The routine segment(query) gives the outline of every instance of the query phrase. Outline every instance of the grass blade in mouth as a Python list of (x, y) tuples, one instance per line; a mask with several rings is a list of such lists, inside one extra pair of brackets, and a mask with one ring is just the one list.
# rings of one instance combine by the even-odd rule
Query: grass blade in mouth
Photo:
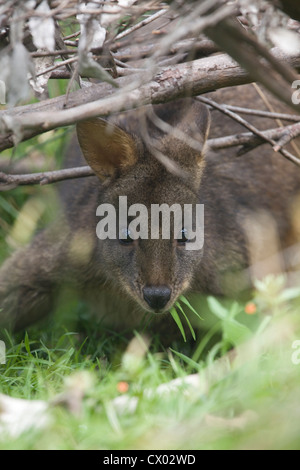
[(175, 307), (171, 307), (170, 312), (180, 331), (183, 337), (184, 341), (186, 341), (186, 337), (184, 329), (180, 318), (177, 312)]

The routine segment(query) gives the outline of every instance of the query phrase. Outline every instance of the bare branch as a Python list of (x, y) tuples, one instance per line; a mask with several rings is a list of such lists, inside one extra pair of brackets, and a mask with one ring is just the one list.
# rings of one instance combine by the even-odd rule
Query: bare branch
[(215, 41), (221, 49), (227, 52), (252, 75), (253, 81), (257, 81), (263, 85), (275, 95), (279, 99), (283, 101), (289, 106), (293, 106), (291, 102), (290, 89), (292, 83), (297, 79), (297, 75), (293, 69), (288, 64), (278, 60), (265, 46), (260, 43), (243, 29), (234, 18), (227, 18), (220, 21), (217, 28), (210, 27), (205, 30), (209, 37)]
[(234, 112), (242, 114), (257, 116), (266, 118), (275, 119), (298, 122), (300, 118), (299, 115), (296, 115), (281, 113), (274, 112), (248, 108), (244, 108), (236, 106), (226, 105), (226, 108)]
[(300, 135), (300, 124), (299, 122), (285, 129), (285, 133), (283, 135), (274, 147), (274, 151), (280, 151), (284, 145), (288, 144), (292, 140), (296, 138)]
[(38, 184), (42, 185), (49, 184), (69, 179), (73, 179), (90, 176), (94, 176), (93, 170), (88, 166), (57, 170), (53, 171), (37, 173), (17, 175), (6, 174), (0, 171), (0, 191), (9, 190), (21, 185), (27, 185)]
[(76, 62), (78, 59), (77, 57), (73, 57), (63, 61), (57, 62), (52, 66), (43, 70), (43, 71), (37, 74), (36, 73), (36, 77), (47, 73), (57, 69), (66, 65), (72, 63)]
[(77, 50), (67, 49), (61, 49), (63, 50), (48, 51), (44, 51), (32, 52), (31, 55), (33, 58), (42, 57), (54, 56), (63, 55), (72, 55), (78, 52)]
[[(235, 113), (231, 111), (225, 106), (219, 104), (209, 98), (201, 97), (196, 98), (202, 102), (216, 109), (230, 117), (236, 121), (240, 124), (248, 129), (254, 134), (272, 145), (273, 149), (277, 147), (277, 143), (271, 138), (270, 138), (264, 133), (248, 122)], [(278, 151), (286, 158), (299, 166), (300, 166), (300, 159), (299, 159), (286, 150), (278, 147)]]
[[(250, 83), (253, 79), (237, 63), (225, 54), (218, 55), (185, 63), (160, 68), (151, 80), (151, 71), (146, 71), (133, 77), (122, 77), (115, 80), (121, 89), (117, 91), (108, 84), (100, 84), (71, 93), (68, 102), (69, 109), (64, 109), (65, 96), (43, 101), (32, 105), (17, 107), (0, 112), (0, 128), (2, 128), (2, 134), (0, 138), (0, 150), (14, 146), (14, 132), (18, 131), (18, 139), (24, 140), (54, 128), (73, 124), (80, 120), (98, 116), (104, 116), (151, 103), (157, 104), (185, 96), (194, 96), (225, 87)], [(289, 63), (292, 67), (300, 68), (300, 57), (286, 57), (279, 51), (274, 49), (273, 54), (284, 63)]]
[[(266, 142), (265, 138), (269, 139), (273, 139), (275, 141), (280, 141), (281, 138), (287, 134), (289, 134), (290, 130), (293, 126), (284, 126), (286, 127), (281, 127), (267, 130), (260, 133), (266, 138), (259, 137), (251, 132), (248, 132), (222, 137), (210, 139), (207, 142), (207, 146), (209, 150), (216, 150), (238, 146), (243, 146), (244, 148), (238, 151), (237, 155), (241, 155), (245, 153)], [(226, 105), (227, 109), (230, 107)]]
[(154, 14), (143, 20), (137, 24), (132, 26), (132, 27), (127, 29), (115, 37), (115, 40), (119, 40), (135, 31), (148, 24), (165, 14), (168, 10), (167, 9), (164, 9), (160, 10)]

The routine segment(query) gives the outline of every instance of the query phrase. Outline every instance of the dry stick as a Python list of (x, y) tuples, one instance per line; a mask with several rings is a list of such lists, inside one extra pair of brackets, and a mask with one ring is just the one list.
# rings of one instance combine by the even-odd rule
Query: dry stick
[(124, 37), (139, 29), (155, 20), (164, 14), (168, 11), (167, 9), (163, 9), (143, 20), (137, 24), (132, 26), (116, 36), (113, 40), (119, 40)]
[[(209, 55), (216, 52), (220, 52), (219, 48), (218, 48), (214, 42), (208, 39), (205, 39), (197, 41), (193, 38), (194, 39), (183, 39), (174, 43), (170, 48), (171, 49), (167, 52), (172, 55), (181, 52), (189, 53), (192, 49), (194, 53), (201, 53), (205, 55)], [(113, 56), (121, 60), (127, 60), (136, 59), (137, 52), (136, 51), (136, 44), (132, 49), (131, 45), (127, 45), (122, 43), (115, 43), (111, 46), (111, 50), (113, 50)], [(148, 43), (140, 42), (138, 50), (138, 54), (139, 58), (143, 58), (149, 56), (157, 47), (157, 43)]]
[(79, 41), (79, 39), (75, 40), (77, 41), (64, 40), (64, 44), (67, 46), (76, 47), (78, 47)]
[(296, 138), (300, 135), (300, 124), (299, 122), (290, 126), (289, 125), (289, 129), (286, 129), (286, 131), (274, 147), (274, 151), (278, 152), (283, 146), (287, 144), (292, 140)]
[(291, 85), (297, 78), (297, 74), (287, 63), (281, 62), (265, 47), (259, 43), (237, 24), (233, 18), (228, 18), (219, 22), (217, 28), (210, 27), (205, 30), (206, 34), (212, 39), (224, 50), (230, 54), (242, 67), (249, 72), (252, 77), (252, 81), (257, 81), (263, 85), (279, 99), (295, 109), (299, 110), (299, 106), (291, 102), (291, 96), (290, 89)]
[(70, 92), (75, 79), (79, 76), (78, 73), (79, 68), (79, 64), (80, 63), (76, 62), (74, 70), (72, 70), (72, 75), (71, 73), (70, 79), (68, 83), (67, 88), (65, 95), (65, 100), (64, 107), (68, 106), (67, 105)]
[(38, 184), (42, 185), (49, 184), (69, 179), (73, 179), (90, 176), (94, 176), (93, 170), (88, 166), (84, 166), (82, 167), (77, 167), (68, 169), (64, 169), (52, 171), (29, 174), (15, 175), (11, 175), (0, 172), (0, 191), (2, 190), (11, 189), (16, 186), (23, 185)]
[[(107, 9), (105, 8), (106, 4), (104, 4), (99, 8), (87, 8), (83, 11), (77, 7), (69, 7), (71, 8), (60, 7), (57, 14), (54, 15), (56, 20), (63, 20), (75, 16), (80, 13), (85, 13), (83, 14), (98, 16), (102, 14), (109, 14), (113, 15), (120, 14), (126, 14), (128, 11), (133, 14), (140, 16), (149, 10), (153, 10), (158, 9), (153, 3), (154, 2), (150, 2), (140, 6), (136, 5), (131, 5), (129, 8), (118, 5), (119, 6), (115, 5), (115, 10)], [(45, 14), (39, 14), (35, 16), (45, 16)], [(34, 15), (39, 12), (34, 11)], [(59, 13), (61, 9), (64, 12)]]
[[(262, 132), (258, 130), (255, 126), (246, 121), (238, 115), (229, 110), (224, 106), (220, 105), (209, 98), (199, 97), (197, 99), (202, 102), (217, 109), (221, 112), (227, 115), (252, 132), (256, 135), (272, 145), (273, 148), (278, 144), (272, 139), (268, 137)], [(300, 166), (300, 160), (285, 149), (279, 149), (279, 152), (286, 158), (299, 166)]]
[(232, 111), (237, 113), (244, 114), (273, 119), (277, 119), (289, 121), (299, 122), (300, 118), (300, 116), (291, 114), (279, 113), (269, 111), (265, 111), (256, 109), (246, 108), (235, 106), (230, 105), (226, 105), (226, 108)]
[(64, 41), (80, 35), (81, 34), (81, 30), (78, 31), (62, 38)]
[[(258, 94), (259, 95), (269, 111), (274, 112), (274, 108), (270, 101), (266, 95), (257, 83), (254, 83), (253, 86)], [(290, 143), (292, 144), (291, 145), (296, 154), (299, 159), (300, 156), (300, 152), (299, 145), (294, 141)], [(282, 120), (279, 119), (275, 122), (277, 122), (279, 127), (283, 127), (283, 125)], [(279, 150), (279, 147), (274, 146), (274, 150), (277, 151)], [(294, 132), (294, 130), (292, 130), (292, 135)]]
[[(197, 60), (191, 62), (160, 68), (152, 80), (144, 73), (135, 77), (122, 77), (116, 80), (121, 89), (117, 92), (109, 85), (104, 83), (80, 90), (71, 93), (68, 102), (69, 108), (63, 110), (64, 96), (45, 100), (41, 102), (0, 111), (0, 126), (2, 126), (2, 134), (0, 138), (0, 150), (15, 146), (14, 133), (20, 129), (22, 141), (54, 128), (73, 124), (79, 120), (99, 116), (106, 116), (113, 113), (151, 103), (156, 104), (172, 100), (187, 95), (197, 95), (220, 88), (248, 83), (252, 81), (251, 76), (226, 54), (219, 55)], [(300, 67), (300, 57), (290, 57), (286, 59), (291, 66)], [(275, 49), (273, 53), (282, 58), (282, 54)]]
[[(134, 74), (139, 73), (145, 69), (139, 68), (134, 68), (126, 66), (126, 67), (121, 66), (121, 67), (118, 66), (116, 61), (115, 60), (116, 66), (117, 76), (120, 77), (127, 76), (131, 76)], [(72, 79), (73, 74), (67, 70), (59, 70), (57, 69), (51, 73), (50, 79), (68, 79), (68, 80)], [(82, 78), (92, 78), (84, 73), (79, 76)], [(105, 71), (109, 71), (111, 69), (104, 68)]]
[(75, 54), (78, 52), (77, 49), (71, 50), (73, 49), (61, 49), (63, 50), (48, 51), (44, 51), (34, 52), (30, 53), (31, 57), (35, 58), (42, 57), (54, 56), (63, 55), (69, 55)]
[[(66, 48), (65, 47), (62, 37), (61, 31), (58, 23), (56, 23), (55, 28), (55, 43), (58, 50)], [(75, 69), (77, 66), (78, 68), (78, 62), (75, 62), (75, 68), (71, 62), (71, 64), (69, 64), (65, 65), (66, 70), (68, 70), (74, 74)], [(68, 57), (68, 54), (62, 54), (64, 53), (60, 54), (61, 60), (65, 61)], [(77, 81), (79, 81), (77, 74), (76, 77)]]
[(118, 77), (131, 76), (132, 76), (133, 73), (141, 72), (143, 69), (131, 69), (119, 67), (117, 65), (116, 69)]
[[(66, 1), (61, 1), (57, 7), (53, 8), (47, 13), (43, 11), (39, 11), (35, 9), (28, 9), (26, 13), (21, 15), (15, 19), (19, 21), (25, 19), (25, 20), (32, 17), (40, 17), (44, 19), (47, 18), (51, 17), (56, 19), (56, 20), (70, 17), (76, 15), (78, 12), (78, 8), (76, 9), (69, 9), (68, 6), (69, 0), (64, 0)], [(60, 12), (62, 12), (63, 10), (64, 14), (60, 16)]]
[(78, 58), (77, 56), (57, 63), (54, 65), (45, 69), (41, 72), (37, 74), (36, 73), (36, 77), (47, 73), (71, 63), (75, 62), (79, 59)]
[(183, 22), (176, 25), (160, 43), (158, 48), (154, 52), (152, 56), (152, 60), (157, 58), (169, 51), (174, 43), (187, 36), (187, 33), (191, 35), (198, 35), (205, 30), (215, 26), (217, 24), (229, 16), (234, 13), (234, 8), (232, 5), (224, 4), (208, 15), (209, 10), (217, 3), (210, 0), (205, 0), (197, 6), (195, 5), (194, 11), (185, 17)]
[[(265, 140), (250, 132), (246, 133), (243, 133), (216, 138), (210, 139), (207, 142), (207, 146), (212, 150), (222, 149), (231, 147), (240, 146), (240, 145), (250, 147), (252, 147), (247, 150), (249, 151), (256, 147), (265, 143)], [(265, 135), (264, 136), (270, 139), (280, 139), (288, 133), (289, 133), (292, 126), (288, 126), (265, 130), (261, 133)], [(241, 154), (239, 151), (239, 155)]]

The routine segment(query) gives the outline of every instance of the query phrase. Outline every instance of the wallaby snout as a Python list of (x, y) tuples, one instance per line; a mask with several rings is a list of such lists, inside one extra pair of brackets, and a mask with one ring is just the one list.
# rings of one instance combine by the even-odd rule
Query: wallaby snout
[(164, 310), (164, 309), (171, 297), (171, 289), (167, 286), (145, 286), (143, 289), (143, 295), (144, 299), (147, 303), (151, 309), (158, 313)]

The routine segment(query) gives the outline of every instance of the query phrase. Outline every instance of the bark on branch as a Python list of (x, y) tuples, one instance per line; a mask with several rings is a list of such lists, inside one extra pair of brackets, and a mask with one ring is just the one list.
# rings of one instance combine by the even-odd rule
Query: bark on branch
[[(185, 96), (194, 96), (220, 88), (248, 83), (253, 81), (250, 75), (226, 54), (218, 55), (181, 64), (158, 68), (154, 74), (146, 70), (142, 73), (129, 77), (123, 77), (115, 80), (119, 87), (117, 91), (107, 83), (96, 85), (71, 93), (66, 104), (66, 97), (62, 96), (30, 105), (17, 107), (0, 112), (0, 151), (14, 146), (16, 142), (27, 139), (51, 129), (74, 124), (78, 121), (97, 116), (107, 116), (114, 113), (151, 103), (155, 104), (164, 102)], [(296, 69), (300, 69), (300, 56), (294, 57), (287, 57), (275, 48), (272, 53), (277, 60)], [(291, 89), (291, 97), (294, 90)]]
[(17, 186), (24, 185), (31, 185), (38, 184), (42, 185), (49, 184), (69, 179), (73, 179), (90, 176), (93, 176), (94, 174), (93, 170), (88, 166), (57, 170), (53, 171), (18, 175), (13, 175), (0, 172), (0, 191), (3, 191), (13, 189)]

